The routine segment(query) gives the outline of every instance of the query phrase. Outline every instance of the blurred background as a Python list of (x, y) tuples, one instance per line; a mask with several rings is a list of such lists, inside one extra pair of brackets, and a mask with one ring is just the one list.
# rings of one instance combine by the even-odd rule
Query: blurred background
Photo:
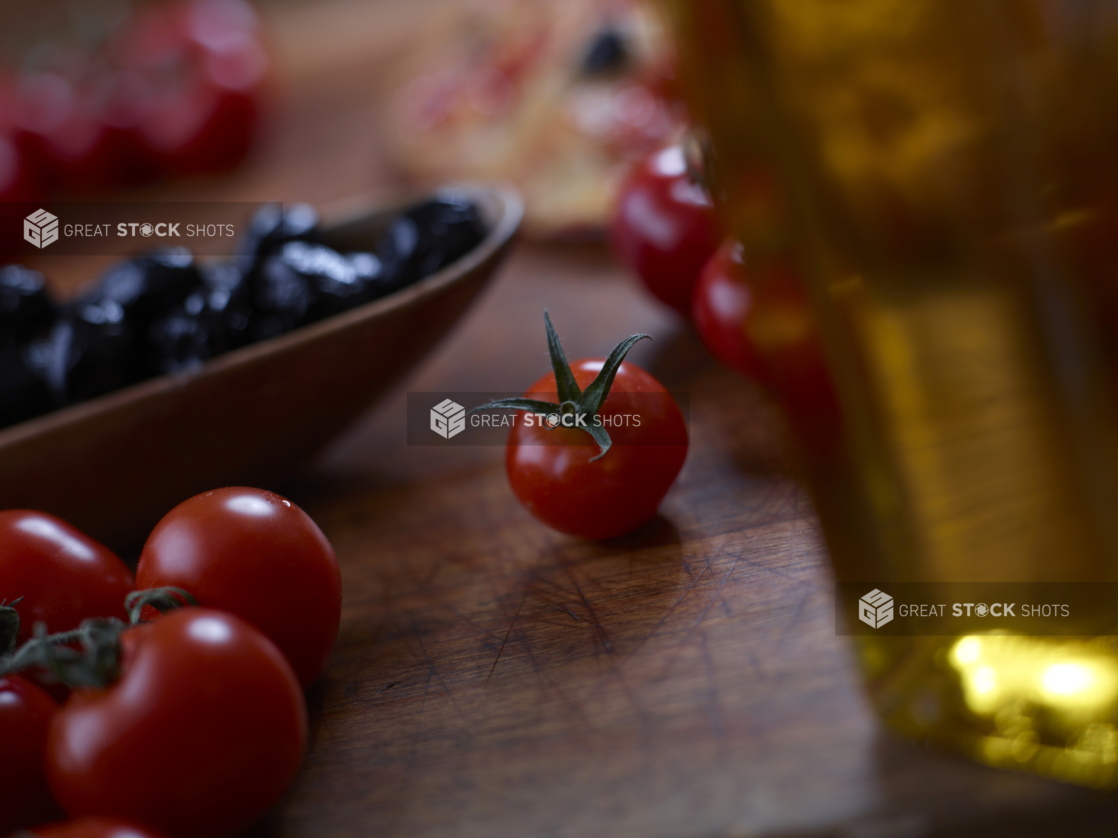
[(193, 2), (53, 2), (0, 5), (0, 200), (120, 196), (166, 200), (304, 200), (318, 205), (359, 192), (457, 178), (513, 180), (529, 198), (528, 233), (534, 238), (600, 237), (625, 164), (679, 137), (686, 119), (663, 30), (643, 6), (627, 2), (528, 3), (505, 0), (437, 0), (315, 3), (273, 0), (252, 5), (236, 0), (197, 0)]

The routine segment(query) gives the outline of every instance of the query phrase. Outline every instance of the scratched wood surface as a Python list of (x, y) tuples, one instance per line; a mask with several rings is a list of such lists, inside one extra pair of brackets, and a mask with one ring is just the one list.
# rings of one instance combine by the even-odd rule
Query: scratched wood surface
[(846, 642), (835, 635), (830, 579), (817, 523), (785, 454), (776, 417), (755, 390), (710, 362), (690, 331), (645, 301), (603, 250), (525, 246), (518, 252), (484, 300), (406, 389), (426, 391), (525, 387), (547, 366), (540, 312), (547, 306), (572, 356), (603, 353), (621, 336), (640, 330), (655, 335), (634, 357), (672, 388), (689, 394), (692, 450), (657, 519), (634, 534), (606, 543), (588, 543), (549, 531), (520, 508), (506, 484), (501, 447), (424, 448), (404, 444), (402, 392), (388, 400), (331, 450), (310, 476), (287, 489), (319, 521), (337, 548), (346, 590), (341, 638), (324, 680), (311, 691), (312, 743), (304, 771), (286, 800), (256, 829), (257, 836), (904, 836), (994, 834), (1097, 834), (1118, 809), (1109, 797), (920, 751), (879, 731), (865, 704)]
[[(944, 835), (1113, 836), (1118, 804), (1114, 798), (927, 752), (882, 733), (866, 706), (848, 645), (835, 635), (831, 583), (818, 526), (783, 445), (776, 417), (754, 388), (712, 363), (689, 330), (643, 297), (601, 247), (521, 246), (484, 298), (414, 377), (335, 444), (304, 480), (281, 488), (314, 516), (335, 545), (344, 576), (345, 602), (340, 640), (324, 678), (310, 690), (311, 742), (303, 770), (287, 797), (252, 832), (255, 838), (381, 836), (723, 836), (909, 838)], [(405, 391), (516, 390), (548, 368), (541, 320), (547, 306), (572, 357), (606, 353), (618, 339), (637, 331), (653, 334), (631, 357), (690, 400), (691, 449), (683, 472), (653, 522), (629, 536), (606, 543), (587, 543), (551, 532), (523, 511), (507, 488), (501, 447), (407, 447), (403, 427)], [(179, 185), (160, 198), (326, 201), (366, 188), (392, 186), (394, 175), (377, 152), (377, 120), (399, 60), (442, 0), (331, 0), (310, 4), (279, 2), (267, 12), (277, 64), (277, 99), (264, 144), (254, 160), (230, 179)], [(55, 265), (55, 281), (64, 289), (91, 275), (89, 261)]]

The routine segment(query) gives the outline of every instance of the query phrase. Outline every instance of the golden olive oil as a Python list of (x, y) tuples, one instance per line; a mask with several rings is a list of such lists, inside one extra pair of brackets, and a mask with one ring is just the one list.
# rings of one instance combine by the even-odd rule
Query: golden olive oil
[[(732, 231), (744, 242), (750, 280), (763, 288), (774, 265), (793, 261), (807, 283), (837, 401), (834, 444), (802, 446), (838, 581), (885, 588), (890, 582), (1118, 583), (1118, 413), (1114, 405), (1118, 346), (1118, 14), (1111, 3), (1022, 0), (663, 0), (681, 55), (681, 74), (696, 116), (709, 136), (715, 197)], [(1114, 637), (1035, 637), (987, 633), (955, 637), (867, 636), (856, 638), (873, 700), (886, 722), (906, 735), (948, 744), (993, 765), (1019, 767), (1086, 785), (1118, 786), (1118, 646)], [(801, 396), (785, 405), (792, 427), (811, 406)]]

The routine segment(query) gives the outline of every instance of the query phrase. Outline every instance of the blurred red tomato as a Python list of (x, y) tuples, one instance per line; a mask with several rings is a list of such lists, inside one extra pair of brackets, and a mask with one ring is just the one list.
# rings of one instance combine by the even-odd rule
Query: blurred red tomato
[(672, 146), (651, 155), (635, 166), (622, 185), (611, 225), (610, 236), (614, 251), (624, 264), (633, 270), (653, 294), (685, 317), (690, 318), (694, 286), (704, 265), (720, 242), (712, 203), (704, 187), (692, 179), (682, 146)]
[(713, 255), (702, 270), (693, 298), (693, 320), (703, 343), (715, 358), (728, 367), (750, 378), (759, 380), (763, 378), (762, 363), (756, 348), (746, 337), (746, 322), (754, 306), (753, 293), (748, 285), (742, 245), (732, 240), (727, 240)]
[(91, 91), (79, 88), (72, 82), (58, 73), (42, 72), (24, 76), (18, 85), (16, 108), (16, 141), (29, 162), (42, 173), (48, 188), (61, 188), (70, 191), (102, 189), (119, 181), (120, 162), (126, 157), (118, 138), (101, 120)]
[(142, 71), (156, 89), (138, 131), (157, 167), (171, 174), (193, 174), (226, 171), (241, 162), (249, 151), (256, 133), (268, 63), (267, 56), (258, 36), (258, 20), (250, 5), (239, 0), (199, 0), (171, 7), (151, 9), (138, 16), (134, 26), (120, 40), (116, 50), (124, 67)]
[(43, 192), (35, 167), (27, 160), (18, 147), (9, 137), (0, 134), (0, 202), (12, 201), (16, 202), (20, 201), (35, 202), (41, 200)]
[(763, 260), (749, 260), (749, 284), (753, 297), (753, 304), (744, 321), (744, 335), (760, 362), (759, 379), (771, 389), (784, 410), (787, 419), (799, 441), (818, 456), (836, 449), (841, 433), (841, 414), (838, 397), (825, 356), (818, 321), (811, 303), (805, 279), (791, 257), (776, 255)]
[(260, 99), (267, 63), (263, 48), (253, 39), (246, 37), (236, 43), (225, 44), (221, 51), (209, 52), (204, 56), (197, 76), (181, 84), (164, 90), (139, 131), (163, 169), (174, 174), (191, 174), (220, 172), (233, 168), (246, 157), (252, 146), (260, 116)]

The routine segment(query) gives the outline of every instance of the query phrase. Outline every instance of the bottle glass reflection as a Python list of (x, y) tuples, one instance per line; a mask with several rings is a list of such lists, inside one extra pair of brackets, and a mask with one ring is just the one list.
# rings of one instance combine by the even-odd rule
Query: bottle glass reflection
[[(729, 228), (744, 244), (750, 278), (762, 295), (794, 274), (810, 295), (812, 309), (797, 320), (772, 313), (749, 325), (754, 340), (786, 359), (785, 409), (801, 446), (838, 581), (853, 583), (1118, 583), (1118, 414), (1115, 410), (1118, 344), (1118, 7), (1104, 2), (1043, 0), (663, 0), (681, 52), (681, 74), (696, 116), (709, 136), (714, 183)], [(1018, 767), (1089, 785), (1118, 786), (1118, 644), (1109, 636), (1055, 638), (982, 634), (960, 637), (858, 637), (869, 692), (886, 722), (906, 735), (946, 744), (994, 765)], [(825, 385), (811, 378), (787, 350), (804, 346), (804, 330), (816, 332), (825, 360)]]

